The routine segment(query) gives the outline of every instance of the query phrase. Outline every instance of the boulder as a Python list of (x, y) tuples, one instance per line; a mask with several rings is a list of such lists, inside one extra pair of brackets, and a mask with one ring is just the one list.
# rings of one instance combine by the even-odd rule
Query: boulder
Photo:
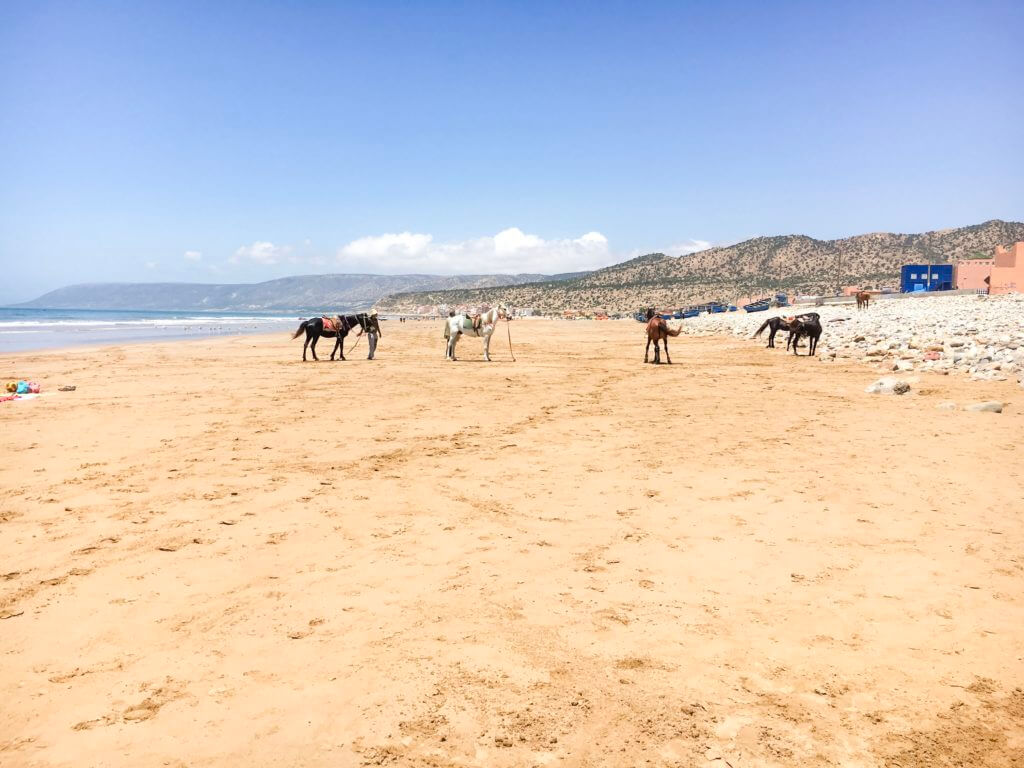
[(905, 381), (891, 377), (884, 377), (879, 379), (867, 387), (865, 391), (871, 394), (893, 394), (900, 395), (904, 394), (910, 390), (910, 385)]
[(1003, 403), (996, 401), (987, 401), (966, 405), (963, 410), (971, 411), (1001, 413), (1003, 408)]

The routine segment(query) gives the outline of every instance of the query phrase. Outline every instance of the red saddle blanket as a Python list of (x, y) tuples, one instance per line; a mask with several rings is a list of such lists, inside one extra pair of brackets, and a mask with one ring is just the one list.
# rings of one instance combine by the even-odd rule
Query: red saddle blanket
[(337, 320), (326, 316), (322, 317), (324, 331), (333, 332), (337, 332), (338, 328)]

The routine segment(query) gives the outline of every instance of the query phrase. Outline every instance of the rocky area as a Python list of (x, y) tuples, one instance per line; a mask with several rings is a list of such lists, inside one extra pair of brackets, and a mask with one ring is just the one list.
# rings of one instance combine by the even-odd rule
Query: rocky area
[[(878, 300), (866, 310), (858, 311), (854, 305), (801, 306), (750, 314), (741, 312), (701, 316), (683, 321), (683, 335), (728, 334), (751, 338), (768, 317), (812, 311), (820, 314), (823, 332), (818, 349), (819, 360), (825, 363), (839, 359), (850, 359), (877, 366), (882, 370), (899, 372), (932, 371), (942, 374), (963, 373), (976, 380), (1019, 380), (1024, 387), (1024, 295), (985, 296), (960, 295), (943, 297), (909, 296)], [(752, 343), (766, 344), (767, 331)], [(785, 348), (785, 334), (780, 334), (775, 342)]]

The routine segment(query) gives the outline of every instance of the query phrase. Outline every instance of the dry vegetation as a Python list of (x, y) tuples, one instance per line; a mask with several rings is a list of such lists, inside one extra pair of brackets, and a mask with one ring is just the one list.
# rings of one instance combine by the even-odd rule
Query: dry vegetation
[(545, 312), (601, 308), (611, 312), (633, 311), (640, 306), (676, 307), (708, 300), (730, 300), (780, 291), (804, 294), (833, 293), (837, 286), (855, 284), (870, 288), (897, 284), (900, 265), (908, 263), (939, 263), (991, 253), (994, 247), (1024, 239), (1024, 223), (993, 220), (978, 225), (919, 234), (876, 233), (826, 241), (795, 235), (755, 238), (729, 247), (718, 247), (680, 257), (652, 253), (571, 280), (477, 289), (394, 294), (378, 302), (381, 309), (406, 312), (422, 305), (494, 304), (501, 301), (515, 307), (532, 307)]

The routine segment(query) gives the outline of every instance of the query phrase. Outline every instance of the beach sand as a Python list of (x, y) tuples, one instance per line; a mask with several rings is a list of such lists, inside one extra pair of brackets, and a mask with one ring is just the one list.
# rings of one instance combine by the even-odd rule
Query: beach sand
[[(511, 324), (518, 363), (509, 362), (504, 326), (493, 341), (495, 363), (480, 363), (480, 340), (462, 340), (458, 365), (444, 362), (440, 322), (386, 323), (376, 362), (366, 362), (364, 341), (346, 363), (301, 363), (301, 343), (282, 334), (0, 356), (1, 377), (34, 378), (52, 395), (0, 406), (4, 445), (0, 484), (0, 762), (4, 766), (644, 766), (1024, 765), (1024, 392), (1015, 384), (925, 374), (903, 398), (865, 395), (877, 372), (855, 363), (824, 364), (740, 339), (673, 339), (673, 366), (644, 366), (641, 326), (633, 322), (528, 321)], [(937, 410), (947, 400), (1010, 402), (1003, 414)]]

